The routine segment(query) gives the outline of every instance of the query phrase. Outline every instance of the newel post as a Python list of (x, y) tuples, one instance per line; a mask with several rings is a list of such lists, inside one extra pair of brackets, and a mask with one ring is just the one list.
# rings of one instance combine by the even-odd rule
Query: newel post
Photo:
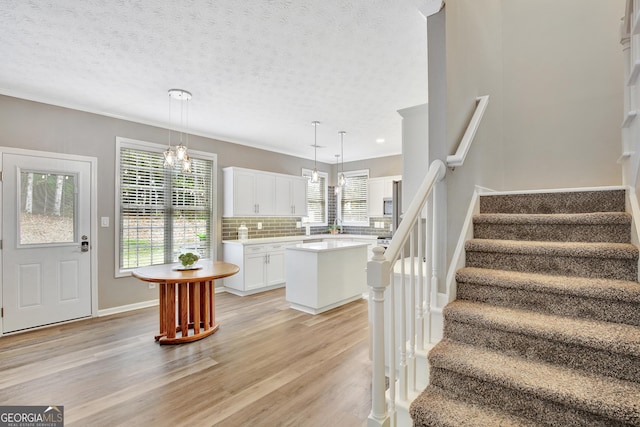
[(373, 250), (374, 255), (367, 265), (367, 282), (370, 290), (372, 331), (371, 337), (372, 359), (372, 407), (368, 419), (368, 427), (390, 427), (390, 420), (385, 395), (385, 368), (384, 345), (384, 292), (390, 281), (390, 264), (384, 256), (384, 249), (376, 246)]

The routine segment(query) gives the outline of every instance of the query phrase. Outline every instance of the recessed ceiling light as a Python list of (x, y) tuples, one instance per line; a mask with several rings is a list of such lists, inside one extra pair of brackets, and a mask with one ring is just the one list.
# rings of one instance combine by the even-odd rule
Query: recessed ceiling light
[(385, 139), (383, 138), (379, 138), (374, 141), (379, 144), (383, 144), (385, 141)]

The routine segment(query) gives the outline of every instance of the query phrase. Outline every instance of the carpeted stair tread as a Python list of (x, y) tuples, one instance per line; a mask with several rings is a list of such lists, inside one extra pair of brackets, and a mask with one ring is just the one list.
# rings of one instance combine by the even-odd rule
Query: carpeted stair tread
[(615, 323), (545, 314), (537, 312), (507, 308), (469, 301), (456, 300), (446, 306), (444, 310), (445, 321), (451, 320), (476, 326), (480, 325), (484, 327), (536, 337), (553, 341), (560, 341), (595, 349), (640, 357), (640, 327)]
[(517, 417), (511, 414), (481, 405), (462, 402), (458, 399), (447, 396), (439, 387), (429, 386), (411, 405), (410, 410), (412, 418), (416, 420), (414, 427), (428, 426), (433, 427), (485, 427), (489, 426), (496, 427), (534, 427), (539, 425), (528, 420)]
[(446, 370), (525, 393), (533, 398), (555, 402), (589, 412), (634, 425), (640, 425), (640, 384), (628, 381), (619, 380), (608, 377), (587, 374), (541, 362), (531, 361), (516, 357), (508, 356), (476, 347), (457, 343), (444, 339), (429, 352), (429, 362), (432, 367)]
[(632, 218), (626, 211), (626, 189), (609, 187), (601, 190), (497, 194), (481, 195), (480, 210), (473, 218), (473, 238), (465, 243), (465, 267), (456, 272), (457, 298), (443, 309), (443, 338), (428, 354), (429, 386), (411, 405), (410, 412), (416, 426), (492, 426), (549, 425), (603, 427), (640, 426), (640, 284), (638, 280), (639, 249), (631, 244)]
[(555, 213), (616, 212), (625, 212), (625, 189), (613, 189), (611, 190), (560, 192), (545, 192), (522, 194), (488, 194), (480, 196), (480, 213), (538, 213), (542, 214)]
[(601, 299), (607, 299), (628, 302), (640, 303), (640, 286), (639, 282), (599, 278), (591, 278), (572, 276), (563, 276), (472, 267), (464, 267), (456, 272), (456, 282), (461, 283), (473, 283), (481, 285), (494, 286), (506, 288), (522, 288), (532, 291)]
[(476, 214), (473, 218), (473, 223), (512, 224), (561, 224), (566, 225), (583, 224), (587, 225), (604, 224), (631, 224), (631, 215), (625, 212), (595, 212), (593, 213), (552, 214), (520, 214), (498, 213)]
[(489, 239), (471, 239), (465, 243), (465, 251), (517, 254), (538, 255), (574, 257), (634, 259), (638, 259), (638, 248), (631, 244), (619, 243), (593, 242), (586, 243), (584, 242), (556, 242), (497, 240)]
[(478, 239), (486, 239), (577, 242), (605, 242), (630, 243), (631, 216), (624, 212), (599, 212), (595, 213), (547, 214), (515, 214), (495, 213), (474, 215), (473, 220), (474, 237)]

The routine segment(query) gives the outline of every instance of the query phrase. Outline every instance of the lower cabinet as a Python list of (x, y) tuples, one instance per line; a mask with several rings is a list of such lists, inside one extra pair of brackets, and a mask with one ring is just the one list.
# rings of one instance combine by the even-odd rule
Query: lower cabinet
[(247, 295), (284, 286), (285, 282), (285, 248), (303, 241), (295, 241), (294, 242), (263, 244), (257, 244), (223, 243), (223, 255), (224, 261), (238, 265), (240, 269), (239, 273), (224, 279), (224, 285), (229, 292), (241, 295)]

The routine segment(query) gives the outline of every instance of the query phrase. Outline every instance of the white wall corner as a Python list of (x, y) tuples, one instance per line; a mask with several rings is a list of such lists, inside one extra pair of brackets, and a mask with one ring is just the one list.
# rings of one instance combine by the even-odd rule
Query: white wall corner
[(419, 11), (424, 15), (425, 19), (439, 12), (445, 5), (445, 0), (423, 0), (418, 7)]

